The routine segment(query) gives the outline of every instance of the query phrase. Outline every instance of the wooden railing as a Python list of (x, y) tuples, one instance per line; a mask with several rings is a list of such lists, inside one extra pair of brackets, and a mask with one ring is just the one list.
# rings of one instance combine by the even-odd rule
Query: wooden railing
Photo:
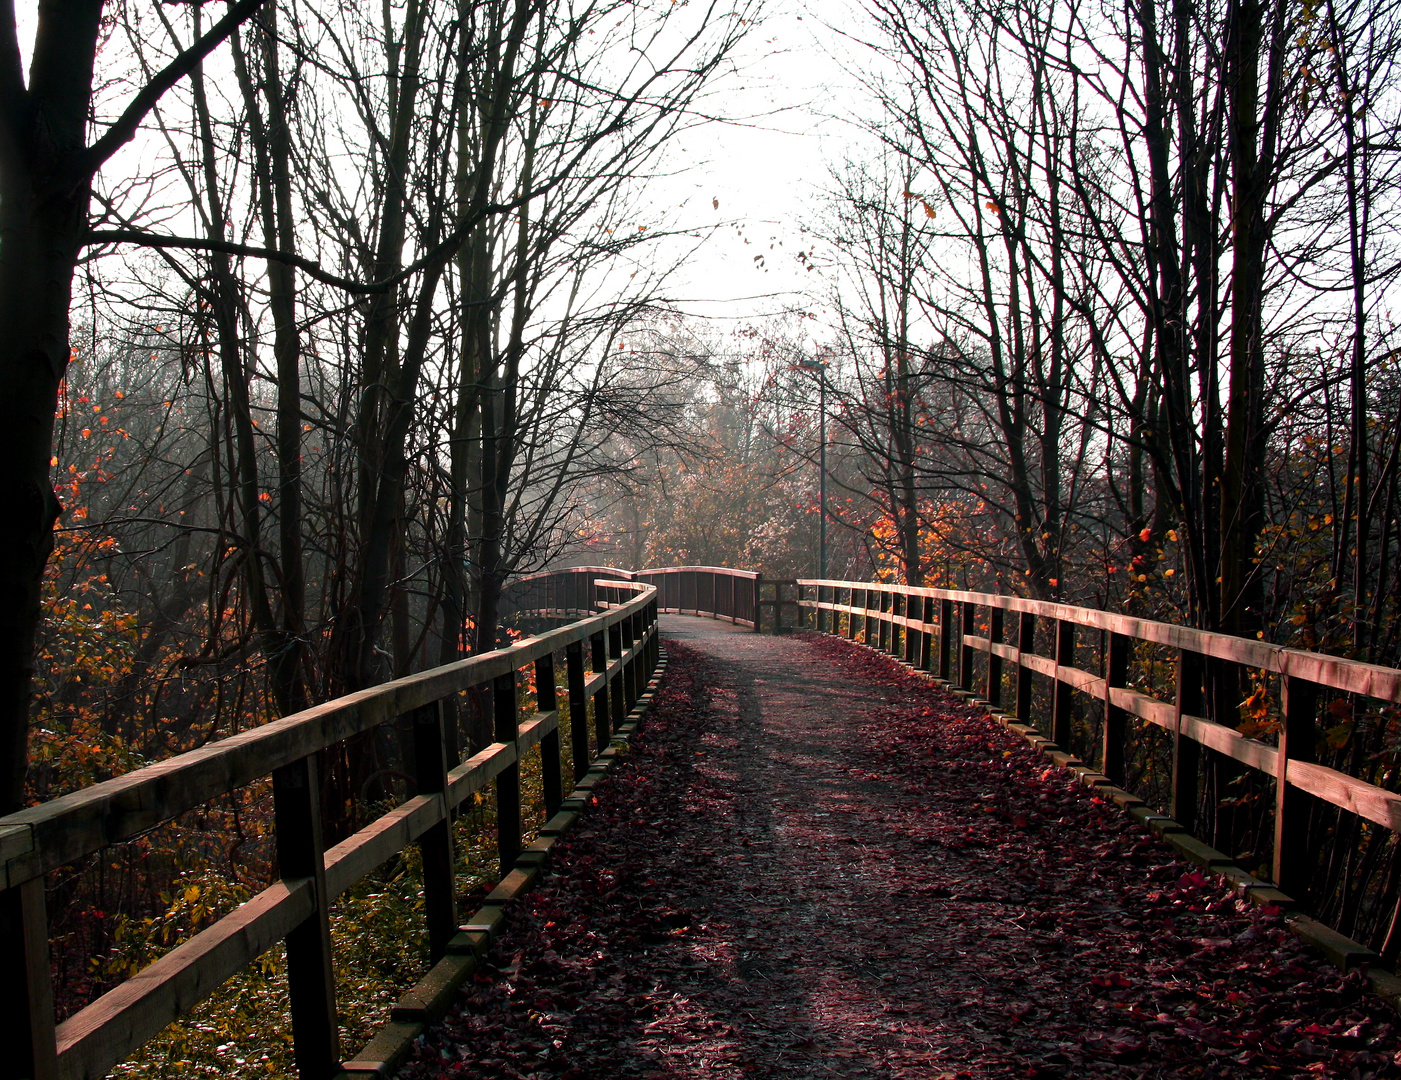
[[(564, 568), (523, 577), (511, 583), (503, 600), (503, 609), (566, 618), (589, 609), (594, 602), (591, 582), (600, 575), (649, 584), (657, 589), (658, 611), (710, 617), (757, 629), (762, 625), (762, 612), (767, 609), (776, 613), (770, 619), (776, 625), (778, 607), (775, 598), (762, 595), (765, 586), (775, 586), (775, 581), (751, 571), (705, 566), (652, 568), (634, 572), (608, 568), (587, 566)], [(792, 578), (782, 583), (792, 585)]]
[[(607, 747), (611, 724), (622, 721), (643, 692), (658, 661), (657, 590), (643, 583), (589, 578), (589, 617), (511, 646), (334, 700), (202, 748), (0, 819), (0, 968), (5, 974), (7, 1007), (0, 1009), (0, 1039), (11, 1076), (36, 1080), (95, 1080), (279, 942), (285, 942), (295, 1061), (302, 1078), (328, 1078), (340, 1067), (328, 908), (335, 898), (412, 843), (421, 848), (423, 903), (431, 957), (436, 961), (457, 931), (452, 818), (460, 804), (494, 780), (497, 812), (497, 850), (504, 873), (523, 848), (519, 762), (538, 743), (547, 816), (562, 802), (561, 712), (556, 697), (555, 654), (564, 653), (574, 778), (582, 777), (593, 754), (585, 711), (592, 700), (597, 749)], [(45, 875), (208, 802), (271, 777), (279, 881), (65, 1020), (56, 1024), (48, 948)], [(318, 754), (405, 716), (411, 720), (415, 761), (408, 762), (417, 793), (332, 848), (323, 851)], [(445, 716), (458, 694), (489, 686), (495, 741), (459, 764), (455, 742), (445, 738)], [(520, 673), (534, 665), (535, 707), (521, 723)]]
[[(1311, 864), (1304, 842), (1310, 798), (1316, 798), (1396, 832), (1401, 831), (1401, 795), (1315, 762), (1315, 722), (1322, 690), (1401, 703), (1401, 671), (1237, 637), (1096, 610), (998, 595), (866, 582), (799, 579), (800, 608), (818, 630), (860, 639), (1001, 708), (1008, 690), (1016, 719), (1050, 733), (1051, 741), (1067, 749), (1076, 694), (1103, 705), (1101, 770), (1115, 785), (1125, 785), (1125, 750), (1132, 717), (1165, 730), (1172, 738), (1170, 814), (1191, 831), (1194, 825), (1202, 749), (1275, 779), (1273, 877), (1282, 889), (1300, 899), (1307, 897)], [(1209, 666), (1215, 664), (1278, 677), (1279, 687), (1265, 707), (1279, 719), (1276, 743), (1254, 738), (1205, 716)], [(1168, 649), (1175, 664), (1175, 692), (1169, 700), (1127, 686), (1134, 651), (1147, 645)], [(1048, 715), (1033, 714), (1033, 677), (1049, 680)], [(1098, 673), (1076, 665), (1077, 642), (1098, 657)], [(1048, 624), (1049, 656), (1035, 651), (1038, 619)], [(1084, 642), (1085, 631), (1096, 631), (1097, 643)]]

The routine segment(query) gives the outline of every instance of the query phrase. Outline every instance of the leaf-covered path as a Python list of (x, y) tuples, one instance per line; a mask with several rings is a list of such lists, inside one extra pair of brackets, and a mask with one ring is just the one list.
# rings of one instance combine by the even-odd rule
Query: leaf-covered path
[(756, 636), (707, 620), (664, 618), (672, 665), (629, 759), (596, 790), (596, 804), (555, 852), (553, 870), (511, 915), (510, 926), (445, 1022), (427, 1037), (401, 1075), (411, 1079), (485, 1077), (1190, 1077), (1399, 1076), (1397, 1019), (1356, 974), (1346, 980), (1294, 941), (1276, 912), (1249, 907), (1172, 858), (1168, 848), (980, 714), (874, 653), (830, 638)]

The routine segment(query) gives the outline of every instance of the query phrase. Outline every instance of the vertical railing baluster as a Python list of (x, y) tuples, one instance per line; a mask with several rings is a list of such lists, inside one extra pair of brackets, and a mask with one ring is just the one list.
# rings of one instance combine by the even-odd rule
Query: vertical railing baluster
[(1125, 782), (1125, 756), (1128, 714), (1124, 709), (1111, 702), (1112, 690), (1126, 686), (1131, 638), (1110, 630), (1107, 635), (1104, 658), (1105, 692), (1101, 771), (1114, 783), (1122, 786)]
[(1283, 674), (1281, 678), (1282, 704), (1282, 722), (1279, 733), (1276, 773), (1276, 804), (1273, 861), (1273, 875), (1279, 888), (1297, 900), (1307, 905), (1312, 869), (1309, 865), (1307, 834), (1312, 797), (1288, 782), (1288, 766), (1291, 761), (1312, 762), (1315, 756), (1315, 726), (1319, 693), (1317, 684)]
[(429, 827), (419, 839), (423, 868), (424, 901), (429, 943), (430, 959), (435, 962), (445, 954), (447, 943), (457, 931), (457, 914), (455, 898), (453, 837), (451, 808), (446, 805), (447, 773), (448, 769), (442, 707), (435, 702), (413, 710), (412, 717), (414, 740), (414, 777), (419, 795), (438, 795), (444, 798), (444, 819)]
[(1023, 657), (1035, 654), (1035, 617), (1033, 613), (1019, 612), (1016, 702), (1016, 714), (1018, 722), (1029, 725), (1032, 723), (1033, 669), (1023, 661)]
[(922, 597), (922, 621), (924, 625), (921, 633), (918, 665), (921, 671), (930, 672), (933, 661), (933, 624), (935, 620), (935, 599), (931, 596)]
[(973, 687), (974, 671), (974, 647), (963, 640), (974, 631), (976, 612), (973, 602), (962, 602), (959, 626), (959, 688), (972, 691)]
[[(623, 703), (620, 709), (624, 718), (635, 705), (638, 695), (636, 684), (636, 675), (637, 665), (635, 659), (622, 663), (620, 677), (623, 693)], [(619, 641), (619, 656), (624, 656), (634, 643), (634, 629), (631, 616), (620, 621), (618, 625)]]
[(44, 878), (37, 877), (0, 891), (0, 958), (9, 988), (5, 1007), (0, 1010), (0, 1033), (8, 1060), (18, 1076), (38, 1080), (58, 1080), (56, 1048), (54, 1000), (50, 961)]
[[(518, 759), (496, 776), (496, 802), (499, 866), (503, 877), (511, 870), (521, 850), (521, 837), (520, 768)], [(498, 742), (515, 744), (519, 733), (519, 721), (517, 695), (517, 674), (514, 669), (493, 679), (493, 705), (495, 738)]]
[(604, 673), (604, 677), (593, 696), (593, 704), (596, 747), (599, 752), (607, 746), (611, 736), (610, 723), (610, 690), (607, 674), (608, 649), (606, 631), (599, 631), (591, 637), (591, 666), (594, 674)]
[(339, 1068), (339, 1032), (335, 998), (321, 812), (321, 792), (316, 755), (312, 754), (274, 770), (272, 778), (278, 875), (283, 879), (310, 879), (314, 895), (314, 910), (287, 935), (285, 942), (294, 1057), (299, 1076), (308, 1080), (326, 1080)]
[[(988, 655), (986, 689), (985, 698), (991, 707), (1000, 709), (1002, 700), (1002, 682), (1003, 660), (990, 647)], [(1003, 643), (1005, 611), (999, 607), (991, 607), (990, 614), (989, 642), (993, 646)]]
[[(622, 725), (630, 708), (627, 698), (626, 682), (624, 666), (620, 661), (623, 653), (623, 629), (621, 622), (612, 625), (607, 632), (609, 662), (618, 661), (609, 673), (610, 687), (610, 699), (613, 720), (612, 731), (616, 731)], [(600, 745), (601, 750), (606, 742)]]
[(950, 681), (952, 672), (952, 639), (953, 603), (951, 599), (944, 598), (940, 600), (938, 677), (946, 683)]
[(589, 734), (587, 718), (587, 698), (583, 642), (577, 641), (566, 646), (566, 674), (570, 711), (570, 726), (572, 766), (575, 781), (581, 780), (589, 766), (591, 756), (589, 752)]
[(1203, 683), (1205, 665), (1201, 654), (1185, 649), (1179, 649), (1174, 714), (1171, 816), (1190, 832), (1195, 831), (1199, 799), (1200, 743), (1184, 734), (1182, 727), (1182, 716), (1202, 717), (1204, 710), (1205, 697)]
[[(541, 744), (542, 791), (547, 819), (555, 814), (562, 800), (562, 751), (560, 735), (560, 719), (557, 714), (554, 729), (542, 737)], [(550, 653), (539, 658), (535, 663), (536, 709), (541, 713), (558, 712), (558, 698), (557, 694), (554, 655)]]
[(1057, 667), (1053, 690), (1052, 741), (1068, 752), (1071, 738), (1072, 685), (1060, 679), (1060, 669), (1074, 667), (1075, 623), (1061, 617), (1056, 622), (1056, 651), (1055, 658)]

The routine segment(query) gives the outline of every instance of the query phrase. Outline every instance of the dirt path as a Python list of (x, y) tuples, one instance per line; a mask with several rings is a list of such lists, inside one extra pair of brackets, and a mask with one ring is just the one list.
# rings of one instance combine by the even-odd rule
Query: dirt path
[(552, 874), (525, 901), (488, 963), (402, 1075), (413, 1080), (442, 1077), (1111, 1077), (1400, 1076), (1396, 1014), (1297, 945), (1276, 914), (1239, 904), (1113, 807), (1095, 799), (990, 721), (875, 654), (833, 639), (757, 636), (704, 620), (665, 618), (672, 666), (633, 756), (598, 789), (597, 804), (559, 851)]

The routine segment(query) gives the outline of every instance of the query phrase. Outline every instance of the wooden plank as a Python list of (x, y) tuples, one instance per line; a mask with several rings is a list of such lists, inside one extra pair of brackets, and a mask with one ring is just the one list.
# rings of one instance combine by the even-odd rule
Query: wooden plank
[[(514, 761), (495, 776), (498, 855), (501, 878), (509, 873), (520, 853), (522, 845), (521, 796), (519, 765)], [(519, 713), (516, 670), (512, 669), (494, 679), (492, 691), (494, 734), (496, 741), (514, 745), (519, 735)]]
[(44, 883), (42, 879), (32, 879), (0, 893), (0, 959), (8, 981), (4, 1008), (0, 1010), (0, 1036), (3, 1040), (5, 1059), (12, 1074), (32, 1080), (57, 1080), (59, 1073), (55, 1047), (54, 1004)]
[(589, 758), (589, 735), (587, 721), (587, 705), (590, 693), (585, 675), (583, 643), (572, 643), (566, 650), (566, 673), (570, 714), (570, 734), (574, 779), (579, 782), (587, 769)]
[(991, 642), (989, 652), (1004, 661), (1016, 663), (1021, 651), (1014, 645), (998, 642)]
[(321, 789), (317, 755), (311, 755), (274, 771), (272, 784), (278, 876), (284, 881), (309, 881), (313, 900), (313, 910), (286, 933), (288, 995), (292, 1022), (293, 1056), (298, 1076), (310, 1080), (328, 1080), (339, 1067), (339, 1030), (335, 1000), (335, 979), (332, 959), (321, 813)]
[(1301, 790), (1394, 831), (1401, 831), (1401, 796), (1319, 764), (1298, 760), (1289, 760), (1287, 778), (1289, 783)]
[(1053, 680), (1052, 740), (1064, 749), (1069, 750), (1072, 727), (1071, 719), (1072, 691), (1077, 688), (1069, 675), (1078, 669), (1073, 668), (1076, 626), (1072, 621), (1061, 619), (1055, 623), (1055, 669)]
[(1315, 758), (1315, 728), (1318, 700), (1318, 686), (1293, 676), (1282, 679), (1282, 721), (1278, 735), (1275, 817), (1272, 876), (1278, 887), (1308, 907), (1312, 875), (1307, 837), (1312, 799), (1304, 792), (1287, 782), (1287, 770), (1294, 761), (1312, 763)]
[(1033, 691), (1032, 676), (1034, 669), (1027, 662), (1034, 654), (1035, 616), (1021, 612), (1018, 616), (1018, 636), (1015, 654), (1011, 659), (1018, 665), (1016, 677), (1016, 713), (1018, 720), (1025, 724), (1031, 723)]
[[(325, 856), (327, 896), (334, 898), (344, 893), (360, 880), (414, 842), (435, 824), (443, 820), (446, 810), (444, 798), (439, 793), (411, 798), (328, 850)], [(485, 777), (478, 786), (485, 786)]]
[(1169, 722), (1164, 725), (1173, 737), (1170, 811), (1173, 818), (1190, 831), (1195, 830), (1199, 801), (1200, 744), (1188, 737), (1182, 729), (1183, 715), (1197, 716), (1205, 711), (1204, 680), (1204, 661), (1200, 654), (1187, 650), (1179, 650), (1175, 686), (1175, 697)]
[(535, 713), (529, 720), (522, 723), (516, 741), (518, 754), (523, 756), (525, 752), (541, 742), (545, 736), (556, 731), (559, 725), (559, 713), (556, 709), (546, 713)]
[(519, 760), (514, 741), (508, 744), (494, 742), (448, 773), (448, 804), (456, 808), (469, 796), (484, 788), (489, 781)]
[(1277, 749), (1247, 737), (1235, 730), (1212, 722), (1203, 718), (1184, 715), (1181, 720), (1183, 733), (1202, 745), (1218, 751), (1236, 761), (1266, 773), (1275, 773), (1277, 760)]
[(559, 715), (554, 656), (553, 652), (535, 662), (536, 718), (525, 726), (531, 730), (545, 723), (549, 724), (541, 733), (541, 758), (542, 788), (546, 819), (553, 817), (562, 799), (562, 755), (559, 734)]
[[(442, 815), (419, 838), (422, 872), (422, 887), (426, 927), (428, 934), (430, 962), (435, 963), (445, 955), (448, 941), (456, 934), (458, 925), (454, 876), (455, 848), (450, 813), (444, 805)], [(414, 735), (414, 774), (420, 796), (440, 795), (446, 800), (448, 761), (441, 704), (434, 704), (416, 710), (412, 715)]]
[(1101, 770), (1115, 785), (1123, 785), (1125, 781), (1125, 745), (1127, 729), (1126, 723), (1128, 712), (1114, 701), (1113, 689), (1125, 687), (1131, 640), (1120, 634), (1109, 632), (1105, 643), (1104, 656), (1105, 689)]
[(57, 1054), (61, 1075), (92, 1080), (102, 1077), (154, 1035), (209, 996), (230, 977), (279, 943), (294, 927), (314, 911), (313, 881), (306, 879), (280, 881), (168, 953), (57, 1027)]

